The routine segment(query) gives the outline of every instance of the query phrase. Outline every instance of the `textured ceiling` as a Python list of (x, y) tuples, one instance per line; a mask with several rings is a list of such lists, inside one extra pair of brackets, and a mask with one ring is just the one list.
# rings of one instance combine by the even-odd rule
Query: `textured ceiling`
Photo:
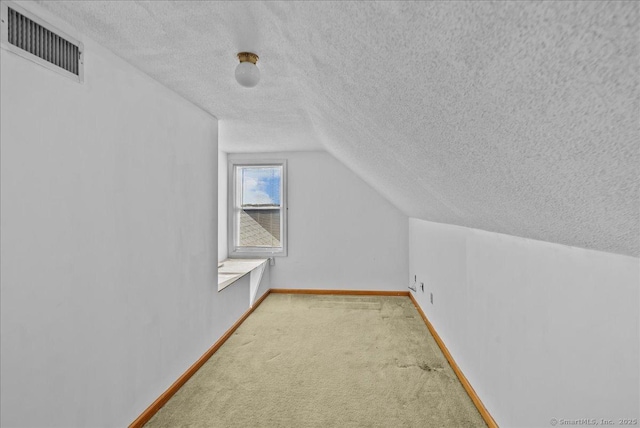
[[(103, 1), (39, 3), (150, 75), (220, 119), (220, 148), (232, 152), (324, 149), (335, 155), (407, 214), (414, 217), (565, 244), (636, 256), (640, 254), (639, 2), (535, 2), (405, 2), (281, 2)], [(255, 89), (243, 89), (234, 82), (235, 53), (246, 49), (260, 54), (261, 81)]]

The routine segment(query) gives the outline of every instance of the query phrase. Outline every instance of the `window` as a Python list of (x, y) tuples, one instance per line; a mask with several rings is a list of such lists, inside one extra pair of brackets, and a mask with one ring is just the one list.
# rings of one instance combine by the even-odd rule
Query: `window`
[(274, 256), (287, 256), (286, 237), (287, 213), (286, 200), (286, 161), (270, 161), (266, 162), (237, 160), (231, 160), (229, 164), (229, 255), (239, 257)]

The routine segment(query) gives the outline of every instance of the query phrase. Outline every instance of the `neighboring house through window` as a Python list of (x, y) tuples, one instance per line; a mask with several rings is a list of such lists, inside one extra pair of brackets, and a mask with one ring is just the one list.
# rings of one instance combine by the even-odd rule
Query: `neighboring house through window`
[(229, 165), (229, 255), (237, 257), (258, 257), (287, 256), (286, 239), (287, 235), (286, 224), (286, 161), (260, 161), (230, 160)]

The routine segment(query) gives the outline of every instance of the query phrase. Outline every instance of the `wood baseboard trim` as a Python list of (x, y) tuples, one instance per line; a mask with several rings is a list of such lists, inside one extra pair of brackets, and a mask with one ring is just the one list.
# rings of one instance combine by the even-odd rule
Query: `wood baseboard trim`
[(485, 422), (489, 428), (498, 428), (497, 424), (486, 408), (469, 382), (462, 372), (433, 326), (429, 321), (419, 305), (413, 295), (409, 293), (409, 297), (413, 303), (426, 325), (449, 364), (460, 381), (463, 387), (469, 396)]
[(224, 343), (246, 319), (262, 302), (269, 295), (271, 290), (267, 290), (232, 326), (190, 367), (157, 399), (135, 420), (129, 426), (129, 428), (142, 428), (170, 399), (197, 371)]
[(384, 296), (409, 296), (409, 292), (401, 291), (387, 291), (365, 290), (338, 290), (316, 289), (271, 289), (270, 293), (287, 294), (303, 294), (326, 295), (361, 295)]

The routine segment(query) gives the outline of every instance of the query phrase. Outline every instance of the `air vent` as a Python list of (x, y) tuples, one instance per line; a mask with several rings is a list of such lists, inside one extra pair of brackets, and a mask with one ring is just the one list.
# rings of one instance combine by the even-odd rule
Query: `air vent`
[(82, 55), (83, 47), (81, 43), (70, 37), (21, 8), (10, 2), (3, 2), (2, 13), (2, 47), (48, 68), (59, 72), (81, 82), (83, 78)]

